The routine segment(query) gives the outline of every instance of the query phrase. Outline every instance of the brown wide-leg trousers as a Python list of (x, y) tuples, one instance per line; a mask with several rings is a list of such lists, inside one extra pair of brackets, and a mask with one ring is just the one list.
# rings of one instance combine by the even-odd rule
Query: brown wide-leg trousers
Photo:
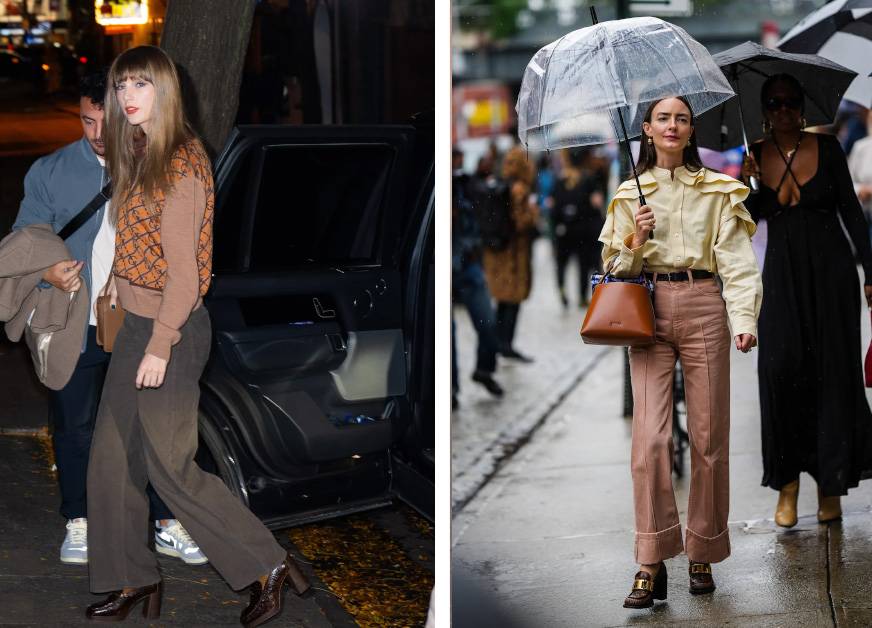
[(729, 495), (729, 406), (730, 400), (729, 357), (731, 341), (724, 302), (716, 279), (691, 280), (687, 281), (658, 281), (655, 291), (656, 344), (629, 349), (634, 405), (631, 460), (636, 524), (635, 557), (639, 564), (653, 564), (681, 553), (683, 548), (681, 531), (672, 482), (672, 462), (673, 374), (677, 357), (681, 360), (684, 377), (691, 458), (691, 472), (685, 548), (690, 561), (711, 563), (722, 561), (730, 554), (728, 527)]
[(149, 481), (224, 579), (235, 589), (242, 589), (280, 564), (286, 553), (267, 529), (227, 488), (217, 476), (202, 471), (193, 460), (198, 446), (197, 423), (200, 379), (210, 351), (211, 328), (207, 311), (199, 306), (181, 330), (182, 340), (174, 346), (163, 385), (157, 389), (135, 389), (136, 374), (152, 331), (153, 320), (128, 313), (117, 337), (103, 391), (90, 453), (87, 488), (89, 523), (88, 533), (90, 582), (92, 592), (103, 592), (148, 585), (161, 580), (156, 559), (148, 544), (153, 531), (145, 489)]

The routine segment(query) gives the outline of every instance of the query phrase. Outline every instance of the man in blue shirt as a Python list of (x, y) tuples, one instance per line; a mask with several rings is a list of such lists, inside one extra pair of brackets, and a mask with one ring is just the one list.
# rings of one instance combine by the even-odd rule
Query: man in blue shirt
[[(53, 443), (62, 500), (60, 512), (67, 520), (65, 539), (61, 547), (60, 558), (63, 563), (87, 564), (86, 476), (91, 440), (102, 388), (110, 357), (96, 342), (96, 317), (93, 306), (100, 290), (107, 284), (114, 256), (115, 229), (108, 217), (107, 202), (65, 242), (73, 259), (59, 262), (45, 271), (40, 289), (59, 289), (70, 293), (86, 286), (91, 300), (91, 310), (81, 355), (69, 382), (60, 391), (50, 391), (50, 408), (53, 427)], [(27, 173), (24, 184), (25, 194), (13, 229), (41, 223), (50, 224), (57, 233), (96, 196), (107, 182), (104, 157), (103, 106), (106, 90), (106, 69), (84, 76), (80, 84), (80, 117), (84, 133), (81, 139), (37, 160)], [(191, 565), (209, 562), (194, 542), (150, 486), (148, 492), (155, 523), (155, 548), (161, 553), (180, 558)]]

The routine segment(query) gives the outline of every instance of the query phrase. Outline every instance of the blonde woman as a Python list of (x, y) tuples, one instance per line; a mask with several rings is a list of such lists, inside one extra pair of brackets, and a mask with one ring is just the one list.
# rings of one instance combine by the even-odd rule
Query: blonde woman
[(144, 602), (144, 614), (154, 620), (160, 612), (162, 584), (156, 558), (147, 546), (144, 526), (148, 505), (144, 490), (148, 481), (171, 508), (233, 589), (251, 586), (251, 602), (240, 617), (244, 626), (257, 626), (281, 612), (283, 584), (290, 583), (299, 594), (309, 588), (305, 577), (269, 531), (215, 476), (202, 471), (193, 460), (197, 447), (198, 382), (209, 355), (212, 334), (208, 313), (201, 303), (211, 277), (213, 183), (209, 159), (184, 117), (178, 77), (172, 61), (158, 47), (142, 46), (121, 53), (110, 69), (106, 102), (107, 164), (115, 192), (111, 218), (117, 229), (112, 293), (127, 313), (117, 338), (99, 409), (88, 471), (90, 583), (93, 592), (112, 592), (106, 599), (90, 606), (85, 614), (92, 620), (121, 621), (138, 602)]
[[(743, 203), (749, 188), (732, 178), (703, 168), (693, 138), (693, 112), (684, 98), (669, 98), (653, 103), (646, 113), (638, 167), (639, 179), (647, 204), (640, 207), (635, 180), (623, 182), (609, 206), (601, 236), (604, 262), (620, 277), (638, 276), (643, 270), (655, 283), (656, 342), (649, 346), (629, 349), (634, 403), (631, 458), (636, 523), (635, 557), (640, 566), (630, 593), (623, 603), (626, 608), (652, 607), (654, 599), (666, 599), (667, 571), (663, 561), (686, 551), (689, 561), (689, 589), (692, 594), (709, 593), (716, 589), (710, 564), (724, 560), (731, 554), (728, 530), (729, 476), (730, 335), (738, 349), (746, 353), (755, 345), (762, 286), (750, 239), (756, 228)], [(672, 382), (676, 359), (681, 359), (686, 390), (688, 431), (691, 443), (691, 476), (686, 531), (683, 539), (672, 484)]]

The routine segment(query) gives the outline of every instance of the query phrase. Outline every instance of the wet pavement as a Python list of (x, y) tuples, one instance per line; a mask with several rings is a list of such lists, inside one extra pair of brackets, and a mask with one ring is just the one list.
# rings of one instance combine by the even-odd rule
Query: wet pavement
[[(452, 578), (465, 586), (453, 590), (452, 606), (470, 618), (483, 604), (504, 613), (504, 625), (551, 626), (705, 625), (710, 626), (872, 626), (869, 574), (872, 570), (872, 483), (865, 482), (843, 499), (843, 522), (820, 526), (816, 519), (816, 486), (807, 474), (801, 477), (798, 525), (789, 531), (775, 526), (772, 520), (777, 493), (759, 485), (762, 474), (755, 354), (732, 354), (731, 511), (732, 557), (713, 567), (718, 588), (713, 595), (691, 596), (687, 590), (687, 559), (682, 555), (666, 562), (669, 576), (668, 600), (646, 610), (631, 611), (621, 608), (637, 566), (633, 563), (633, 511), (629, 459), (631, 422), (622, 417), (623, 349), (587, 347), (579, 341), (574, 319), (569, 336), (545, 338), (549, 326), (524, 317), (524, 308), (552, 317), (560, 313), (551, 275), (550, 256), (538, 251), (537, 286), (531, 302), (522, 306), (521, 343), (541, 347), (534, 365), (500, 371), (515, 396), (506, 412), (515, 411), (527, 376), (542, 363), (577, 360), (587, 353), (591, 364), (557, 406), (540, 406), (545, 415), (524, 417), (533, 428), (516, 443), (501, 442), (499, 462), (470, 497), (455, 510), (452, 528)], [(484, 417), (467, 407), (453, 418), (453, 441), (470, 430), (455, 428), (458, 422), (487, 424), (504, 409), (494, 402)], [(680, 515), (685, 522), (688, 478), (674, 480)], [(468, 343), (460, 348), (462, 368), (470, 368)], [(870, 337), (868, 315), (863, 317), (864, 348)], [(471, 331), (458, 317), (459, 331), (469, 342)], [(482, 620), (461, 621), (455, 613), (455, 625), (462, 628)], [(542, 395), (537, 386), (530, 396)]]

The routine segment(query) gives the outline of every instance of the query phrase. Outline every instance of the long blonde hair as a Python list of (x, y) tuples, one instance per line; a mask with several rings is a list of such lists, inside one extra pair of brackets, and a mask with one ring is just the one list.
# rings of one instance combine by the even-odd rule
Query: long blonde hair
[[(185, 117), (178, 74), (172, 61), (164, 51), (154, 46), (138, 46), (124, 52), (116, 58), (109, 70), (105, 103), (106, 161), (113, 188), (115, 202), (111, 203), (111, 222), (117, 224), (118, 209), (137, 191), (142, 190), (147, 207), (153, 205), (156, 194), (167, 195), (171, 186), (169, 174), (171, 159), (176, 148), (196, 136)], [(147, 139), (142, 128), (130, 124), (116, 96), (116, 84), (128, 79), (141, 79), (154, 85), (154, 101), (152, 106)]]

